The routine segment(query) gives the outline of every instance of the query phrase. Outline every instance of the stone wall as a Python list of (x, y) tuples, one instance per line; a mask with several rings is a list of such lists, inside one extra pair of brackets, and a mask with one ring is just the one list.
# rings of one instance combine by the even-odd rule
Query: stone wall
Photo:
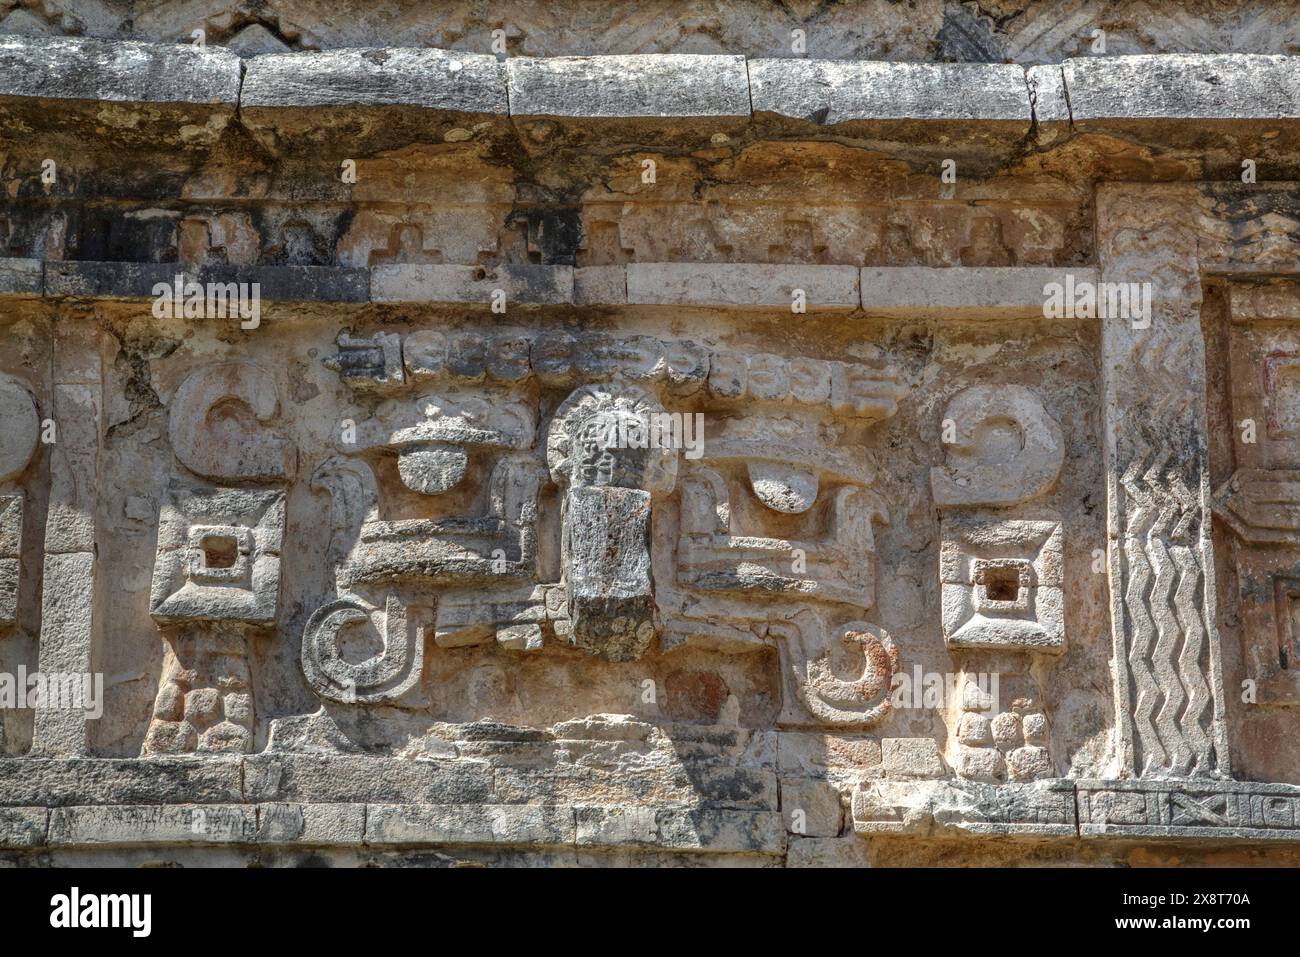
[(388, 863), (841, 865), (919, 863), (1300, 863), (1300, 789), (1300, 188), (1300, 38), (1287, 4), (653, 3), (140, 4), (0, 2), (0, 841), (9, 863)]

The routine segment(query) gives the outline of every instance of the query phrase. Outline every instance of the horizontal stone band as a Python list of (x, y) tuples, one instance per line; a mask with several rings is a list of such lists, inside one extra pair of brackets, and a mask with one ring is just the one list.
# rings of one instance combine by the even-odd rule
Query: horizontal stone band
[(1022, 124), (1136, 119), (1235, 120), (1300, 118), (1300, 58), (1257, 54), (1145, 55), (1067, 59), (1061, 65), (955, 64), (790, 59), (746, 59), (740, 56), (674, 54), (506, 59), (426, 48), (350, 49), (263, 55), (244, 61), (226, 49), (81, 38), (33, 38), (14, 36), (0, 39), (0, 104), (26, 100), (135, 102), (141, 104), (204, 104), (231, 112), (335, 107), (380, 106), (506, 117), (555, 117), (567, 119), (729, 118), (769, 115), (824, 125), (868, 121), (984, 121)]

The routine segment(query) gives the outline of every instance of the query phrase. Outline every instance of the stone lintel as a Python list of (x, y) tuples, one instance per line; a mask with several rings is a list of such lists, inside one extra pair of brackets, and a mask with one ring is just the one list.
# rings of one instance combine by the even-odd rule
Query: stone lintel
[(897, 63), (877, 61), (838, 61), (787, 58), (753, 60), (748, 63), (754, 114), (768, 113), (825, 127), (857, 122), (907, 121), (974, 121), (1011, 123), (1027, 133), (1032, 117), (1023, 68), (1008, 64), (958, 63)]
[[(1248, 54), (1167, 54), (1073, 58), (1060, 65), (1070, 113), (1076, 127), (1107, 120), (1265, 121), (1300, 120), (1300, 58), (1283, 56)], [(1040, 120), (1060, 120), (1059, 105), (1046, 114), (1040, 112)]]
[(635, 263), (627, 266), (627, 301), (629, 305), (661, 305), (790, 307), (797, 289), (803, 291), (807, 307), (856, 308), (859, 304), (858, 269), (854, 266), (753, 264), (741, 263)]
[(506, 61), (511, 116), (518, 117), (551, 117), (577, 119), (686, 118), (748, 118), (751, 114), (749, 81), (743, 56), (672, 54), (641, 54), (618, 56), (534, 58), (512, 58)]
[(239, 102), (241, 62), (236, 54), (220, 47), (201, 48), (193, 45), (148, 43), (76, 37), (35, 38), (22, 36), (0, 36), (0, 106), (26, 99), (144, 104), (201, 104), (233, 111)]
[(34, 259), (0, 258), (0, 297), (40, 295), (44, 285), (42, 261)]
[(1077, 287), (1098, 281), (1097, 271), (1089, 267), (869, 267), (861, 270), (861, 294), (863, 310), (870, 316), (891, 317), (922, 317), (948, 319), (1044, 319), (1044, 307), (1048, 297), (1045, 287), (1054, 283), (1064, 286), (1068, 273)]
[(248, 61), (240, 103), (242, 110), (382, 106), (398, 106), (448, 112), (505, 115), (508, 108), (504, 68), (495, 56), (430, 49), (347, 49), (257, 56)]

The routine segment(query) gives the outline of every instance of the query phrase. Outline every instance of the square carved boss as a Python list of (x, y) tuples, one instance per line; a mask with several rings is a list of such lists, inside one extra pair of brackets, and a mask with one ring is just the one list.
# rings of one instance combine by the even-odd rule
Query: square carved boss
[(157, 551), (151, 595), (151, 614), (163, 621), (218, 620), (257, 623), (273, 622), (277, 611), (284, 518), (284, 491), (266, 490), (195, 488), (173, 482), (161, 509)]
[(942, 624), (947, 645), (955, 648), (1060, 651), (1064, 643), (1062, 579), (1062, 534), (1060, 522), (1049, 520), (995, 519), (964, 517), (946, 517), (942, 524), (941, 569)]

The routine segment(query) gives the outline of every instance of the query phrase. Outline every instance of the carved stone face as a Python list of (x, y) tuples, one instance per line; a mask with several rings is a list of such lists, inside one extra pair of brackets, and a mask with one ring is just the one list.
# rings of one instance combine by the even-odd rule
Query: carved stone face
[(676, 483), (678, 451), (666, 438), (662, 424), (667, 414), (653, 394), (637, 386), (593, 385), (576, 389), (557, 410), (548, 433), (547, 454), (553, 480), (561, 487), (601, 486), (641, 489), (657, 497), (669, 493)]
[(648, 431), (648, 423), (628, 412), (616, 410), (608, 413), (600, 412), (579, 423), (574, 441), (573, 486), (589, 486), (632, 488), (642, 488), (648, 468), (648, 448), (628, 447), (628, 440), (635, 442), (638, 436)]
[(548, 438), (548, 457), (554, 479), (565, 490), (562, 512), (562, 559), (572, 643), (612, 660), (631, 660), (646, 652), (657, 631), (650, 553), (651, 497), (670, 491), (676, 480), (677, 449), (663, 447), (654, 427), (664, 410), (653, 396), (639, 387), (602, 385), (579, 388), (557, 410)]

